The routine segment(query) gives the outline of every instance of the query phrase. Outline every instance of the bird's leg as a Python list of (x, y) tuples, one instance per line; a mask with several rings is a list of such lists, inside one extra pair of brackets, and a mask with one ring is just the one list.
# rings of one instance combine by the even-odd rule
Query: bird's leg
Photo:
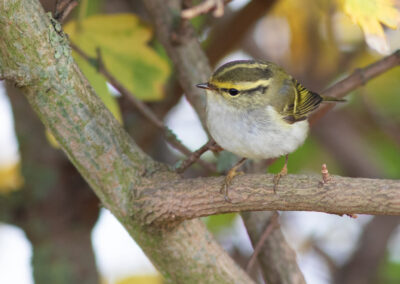
[(246, 158), (243, 158), (235, 164), (228, 172), (225, 177), (225, 179), (224, 183), (221, 188), (220, 191), (221, 194), (224, 194), (224, 198), (227, 202), (231, 202), (231, 200), (228, 196), (229, 187), (232, 183), (233, 178), (236, 176), (244, 173), (236, 171), (243, 165), (246, 160)]
[(286, 175), (287, 175), (287, 167), (288, 159), (289, 155), (287, 154), (285, 157), (285, 163), (283, 167), (279, 173), (274, 176), (274, 181), (273, 179), (274, 184), (273, 191), (274, 189), (274, 193), (276, 193), (276, 189), (279, 182), (281, 178), (282, 177)]

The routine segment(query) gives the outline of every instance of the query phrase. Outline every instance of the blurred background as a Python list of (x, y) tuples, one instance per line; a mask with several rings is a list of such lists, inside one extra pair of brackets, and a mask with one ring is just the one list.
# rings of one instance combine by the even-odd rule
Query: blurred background
[[(0, 99), (0, 283), (162, 283), (162, 279), (138, 247), (109, 212), (103, 208), (94, 194), (66, 158), (30, 108), (22, 94), (13, 86), (0, 83)], [(322, 93), (325, 88), (358, 68), (363, 67), (400, 48), (400, 24), (399, 1), (311, 0), (298, 1), (292, 0), (261, 1), (233, 0), (226, 6), (223, 17), (216, 18), (209, 14), (191, 19), (213, 68), (231, 60), (253, 58), (272, 61), (283, 67), (309, 89)], [(195, 150), (207, 142), (207, 137), (194, 111), (183, 95), (172, 66), (164, 50), (155, 38), (146, 12), (140, 1), (82, 0), (65, 22), (64, 29), (71, 41), (90, 57), (96, 57), (96, 48), (100, 48), (106, 68), (128, 89), (153, 110), (189, 149)], [(348, 102), (336, 108), (314, 124), (304, 145), (289, 156), (288, 173), (320, 173), (322, 164), (327, 163), (330, 173), (344, 176), (400, 179), (400, 68), (394, 68), (367, 83), (346, 97)], [(360, 216), (356, 218), (309, 212), (281, 212), (280, 222), (287, 241), (296, 250), (299, 264), (308, 283), (400, 283), (400, 218), (391, 216)], [(185, 157), (166, 143), (161, 132), (135, 109), (129, 98), (120, 95), (85, 58), (74, 53), (75, 59), (98, 94), (139, 145), (155, 159), (175, 166)], [(246, 264), (253, 250), (240, 216), (231, 213), (203, 219), (218, 240), (241, 265)], [(216, 164), (220, 173), (229, 168), (236, 158), (223, 151), (218, 158), (208, 152), (202, 158)], [(249, 164), (246, 168), (277, 173), (283, 165), (283, 158), (269, 166)], [(188, 177), (205, 176), (203, 168), (195, 164), (184, 174)], [(55, 11), (55, 1), (41, 1), (47, 11)], [(183, 1), (187, 7), (197, 4), (201, 1)]]

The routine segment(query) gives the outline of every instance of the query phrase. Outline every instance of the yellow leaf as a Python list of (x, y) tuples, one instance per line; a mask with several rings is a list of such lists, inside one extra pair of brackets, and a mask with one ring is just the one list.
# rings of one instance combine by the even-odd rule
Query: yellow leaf
[(163, 280), (161, 276), (159, 275), (135, 275), (133, 276), (127, 277), (122, 279), (118, 281), (116, 281), (116, 284), (162, 284), (163, 282)]
[(12, 164), (2, 165), (0, 167), (0, 193), (8, 193), (8, 192), (16, 190), (22, 186), (24, 182), (21, 172), (20, 168), (20, 164), (21, 163), (17, 162)]
[(395, 4), (393, 0), (343, 0), (343, 9), (348, 16), (352, 19), (352, 21), (360, 26), (364, 32), (368, 44), (373, 48), (381, 52), (388, 52), (389, 48), (387, 43), (382, 25), (383, 24), (393, 29), (398, 28), (400, 23), (400, 12), (395, 8)]
[(114, 15), (98, 15), (87, 18), (80, 22), (79, 27), (76, 21), (69, 22), (64, 28), (65, 32), (69, 34), (71, 41), (78, 45), (80, 48), (92, 57), (96, 57), (96, 48), (100, 48), (104, 63), (107, 69), (130, 91), (140, 99), (148, 101), (154, 101), (162, 99), (163, 95), (163, 86), (169, 74), (169, 63), (147, 45), (152, 35), (151, 30), (140, 22), (138, 18), (133, 15), (127, 14), (116, 14)]
[(48, 129), (46, 129), (45, 134), (46, 138), (51, 146), (57, 149), (60, 149), (60, 147), (56, 139), (51, 133)]
[[(290, 49), (287, 56), (283, 56), (275, 59), (282, 64), (290, 67), (290, 73), (297, 76), (306, 72), (310, 72), (310, 62), (312, 62), (312, 68), (315, 73), (324, 78), (324, 73), (329, 73), (332, 67), (337, 64), (338, 53), (330, 38), (326, 36), (328, 34), (327, 17), (330, 13), (331, 9), (331, 1), (323, 0), (316, 1), (314, 0), (305, 0), (301, 1), (295, 0), (281, 0), (276, 3), (271, 11), (266, 18), (270, 22), (271, 16), (279, 18), (275, 28), (272, 24), (266, 33), (265, 39), (274, 42), (274, 49), (279, 50), (284, 49), (286, 44), (282, 39), (288, 38)], [(282, 29), (287, 22), (289, 29), (287, 36), (285, 36)], [(330, 53), (329, 57), (320, 58), (323, 53)], [(268, 48), (267, 46), (262, 48)]]

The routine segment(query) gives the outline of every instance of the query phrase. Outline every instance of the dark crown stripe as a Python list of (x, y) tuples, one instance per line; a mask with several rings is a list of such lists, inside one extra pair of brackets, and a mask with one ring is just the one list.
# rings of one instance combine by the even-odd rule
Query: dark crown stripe
[(263, 64), (255, 61), (235, 61), (226, 64), (222, 66), (214, 73), (213, 78), (215, 81), (224, 82), (229, 82), (231, 81), (238, 82), (242, 81), (249, 82), (257, 81), (261, 79), (267, 79), (272, 77), (272, 71), (269, 69), (267, 64)]

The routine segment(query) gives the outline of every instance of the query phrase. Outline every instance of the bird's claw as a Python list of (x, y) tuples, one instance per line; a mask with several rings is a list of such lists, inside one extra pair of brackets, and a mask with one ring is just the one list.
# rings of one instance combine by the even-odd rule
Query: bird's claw
[(287, 175), (287, 167), (283, 167), (281, 171), (277, 174), (274, 177), (273, 181), (274, 185), (273, 188), (274, 194), (276, 193), (277, 189), (277, 187), (281, 178)]
[(244, 174), (244, 172), (238, 171), (237, 172), (235, 168), (232, 168), (227, 174), (225, 178), (225, 180), (220, 190), (220, 193), (224, 195), (225, 202), (226, 201), (231, 203), (233, 201), (229, 198), (228, 194), (230, 185), (232, 184), (232, 180), (235, 179), (233, 178), (239, 175)]

